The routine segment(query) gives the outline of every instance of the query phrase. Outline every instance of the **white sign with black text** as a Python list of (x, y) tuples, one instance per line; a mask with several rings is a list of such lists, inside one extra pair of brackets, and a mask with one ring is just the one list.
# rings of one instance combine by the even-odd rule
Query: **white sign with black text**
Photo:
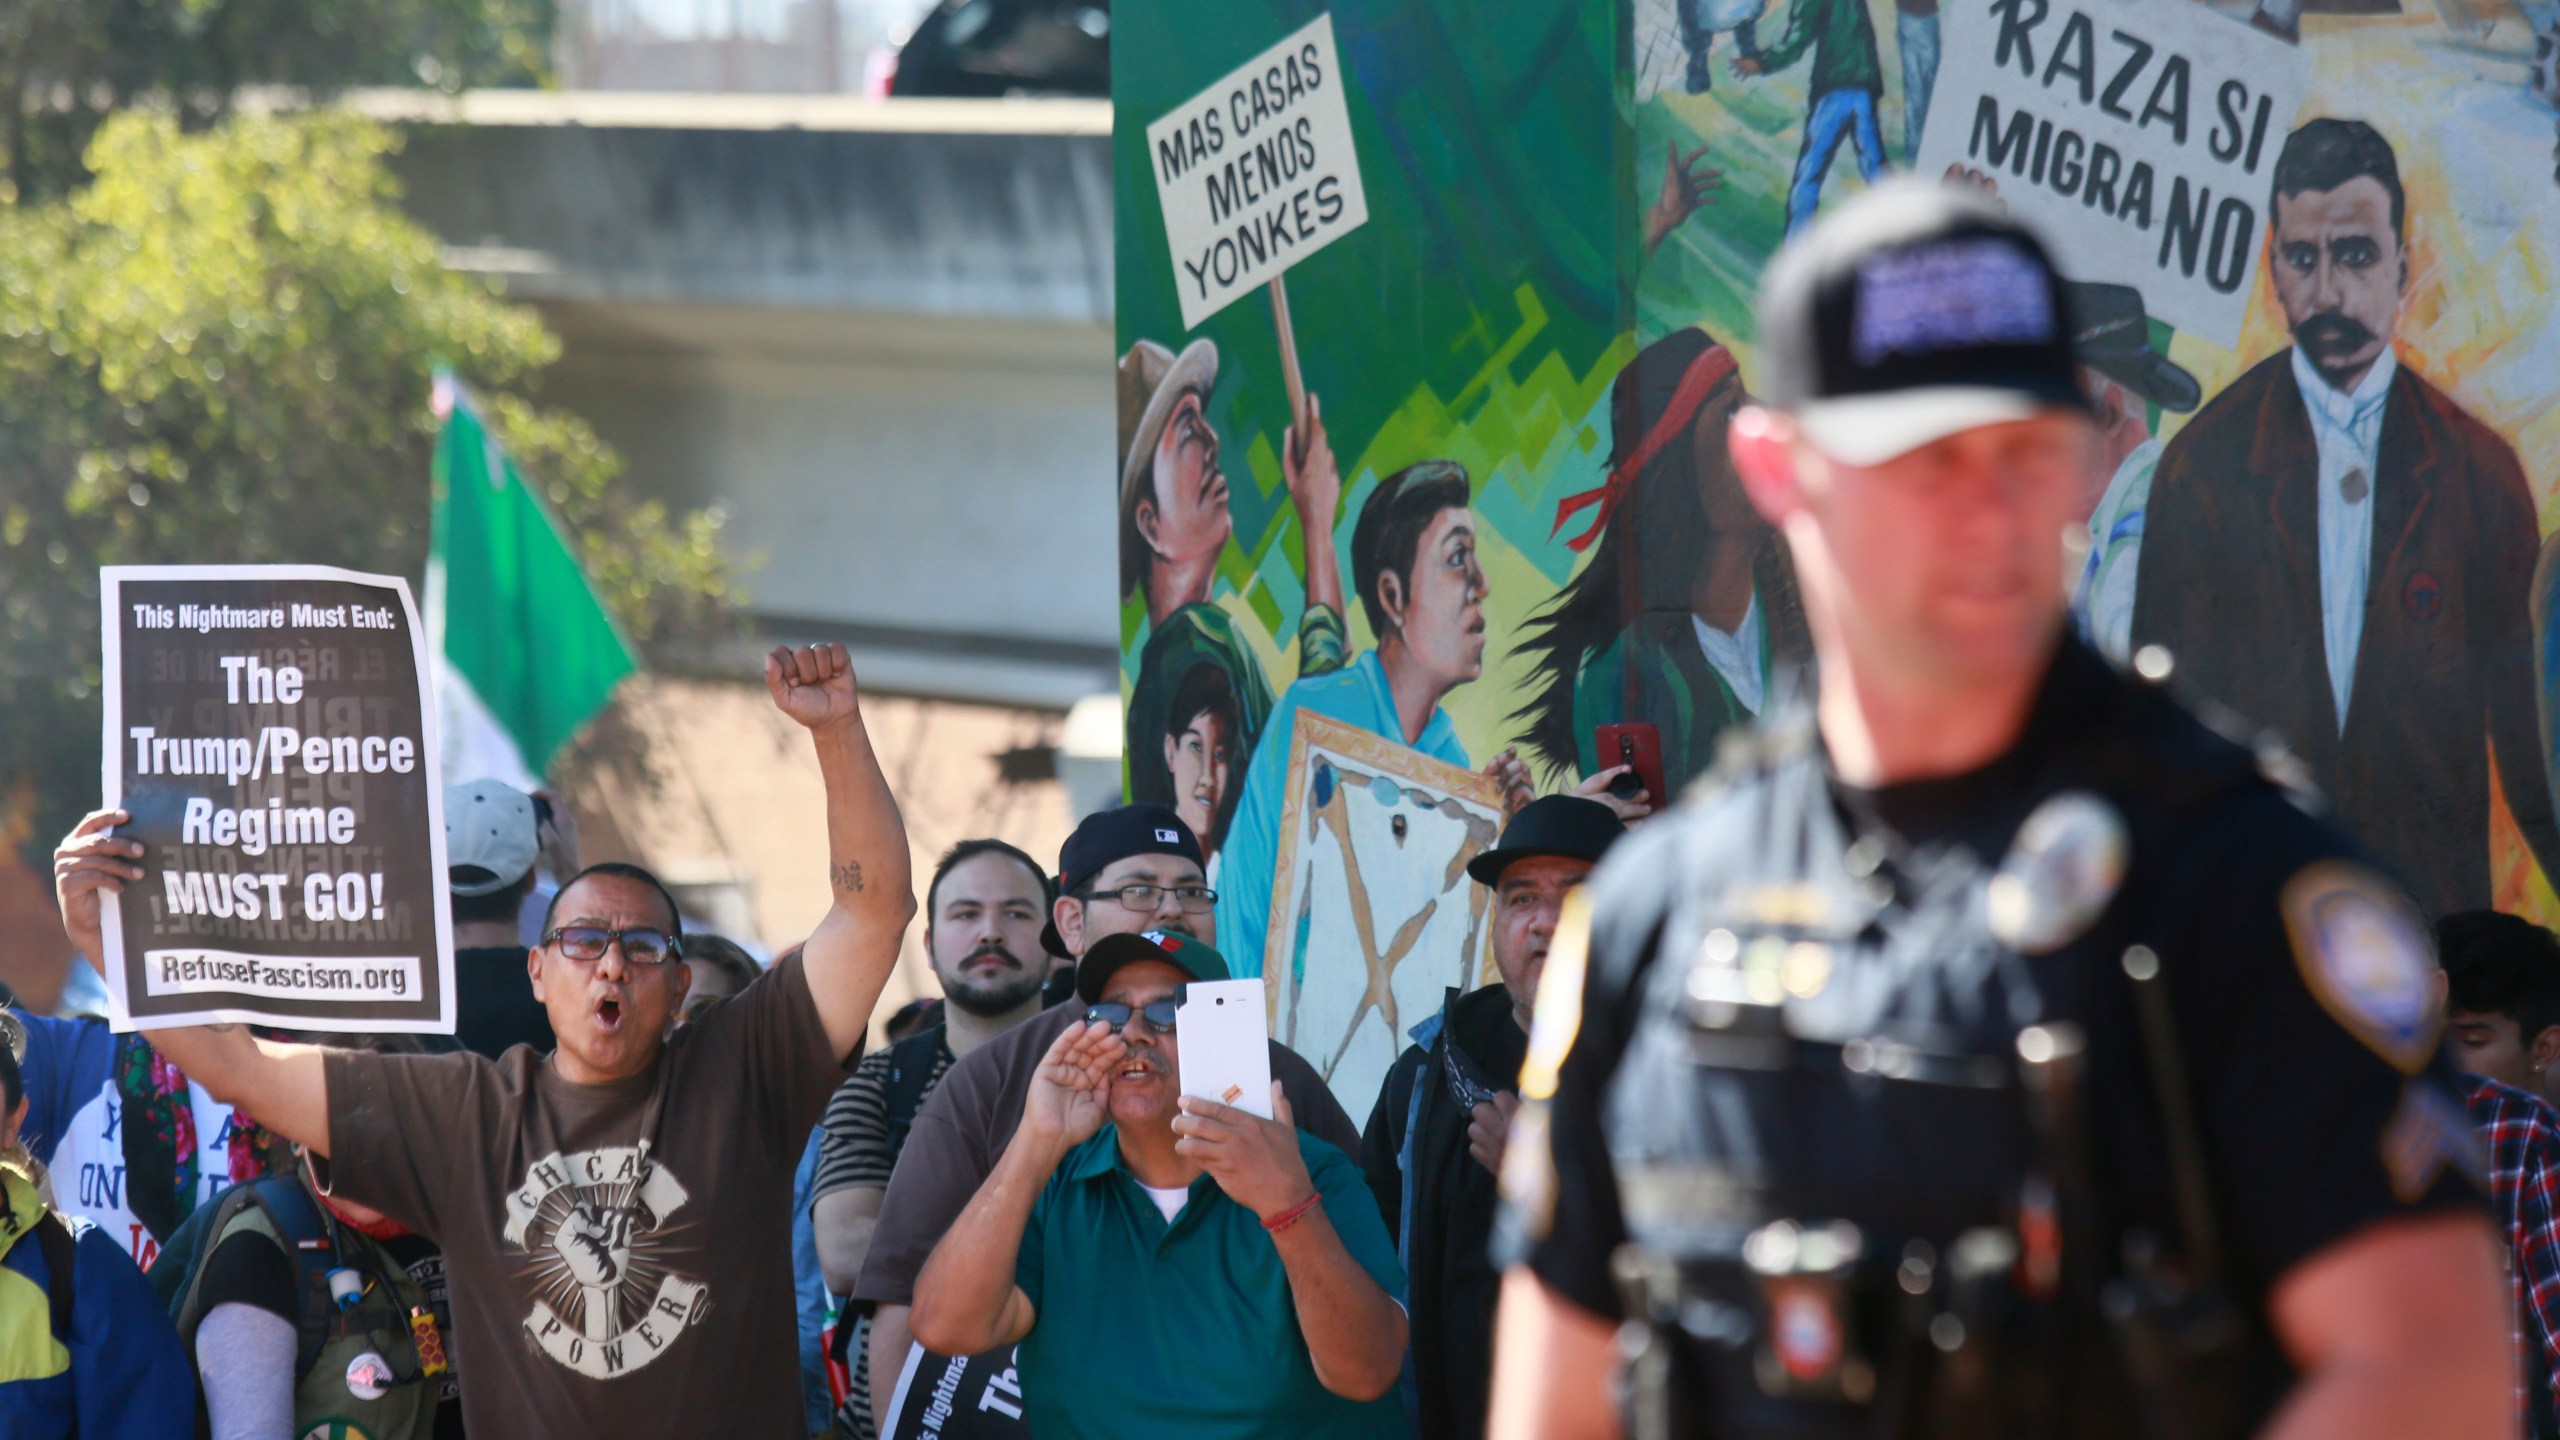
[(1321, 16), (1149, 125), (1147, 140), (1186, 330), (1195, 328), (1240, 296), (1272, 280), (1366, 221), (1368, 214), (1330, 15)]
[(2227, 349), (2237, 345), (2267, 224), (2272, 169), (2307, 91), (2311, 61), (2303, 49), (2190, 0), (1958, 0), (1945, 8), (1942, 57), (1917, 170), (1934, 177), (1954, 166), (1987, 175), (2013, 212), (2041, 230), (2065, 274), (2126, 284), (2141, 290), (2148, 314)]

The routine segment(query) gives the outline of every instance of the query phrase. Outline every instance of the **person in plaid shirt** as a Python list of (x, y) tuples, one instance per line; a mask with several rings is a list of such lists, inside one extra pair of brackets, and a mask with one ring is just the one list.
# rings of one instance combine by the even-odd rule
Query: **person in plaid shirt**
[(2560, 938), (2520, 918), (2487, 910), (2449, 915), (2436, 924), (2439, 955), (2447, 976), (2446, 1054), (2463, 1075), (2469, 1112), (2489, 1148), (2492, 1201), (2499, 1222), (2509, 1236), (2511, 1286), (2515, 1296), (2523, 1409), (2534, 1437), (2560, 1437), (2560, 1304), (2560, 1113), (2542, 1097), (2560, 1062)]

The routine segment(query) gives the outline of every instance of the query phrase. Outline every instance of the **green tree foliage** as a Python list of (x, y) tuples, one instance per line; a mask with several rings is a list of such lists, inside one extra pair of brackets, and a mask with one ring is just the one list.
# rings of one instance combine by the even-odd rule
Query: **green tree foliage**
[(80, 158), (97, 127), (118, 108), (149, 101), (199, 128), (225, 114), (243, 86), (285, 86), (323, 93), (353, 84), (445, 87), (535, 84), (545, 78), (554, 0), (0, 0), (0, 173), (24, 199), (58, 193), (80, 178)]
[(559, 346), (532, 310), (503, 302), (487, 282), (443, 269), (434, 239), (400, 213), (383, 158), (396, 142), (385, 130), (342, 113), (233, 118), (189, 135), (168, 115), (128, 112), (108, 119), (85, 157), (95, 178), (59, 201), (0, 209), (0, 721), (0, 794), (15, 793), (18, 838), (43, 844), (96, 795), (100, 662), (96, 567), (113, 563), (320, 562), (421, 579), (428, 539), (432, 369), (444, 362), (484, 399), (499, 434), (565, 522), (608, 603), (643, 646), (715, 634), (734, 596), (716, 541), (718, 517), (635, 501), (614, 484), (621, 464), (583, 423), (523, 398)]

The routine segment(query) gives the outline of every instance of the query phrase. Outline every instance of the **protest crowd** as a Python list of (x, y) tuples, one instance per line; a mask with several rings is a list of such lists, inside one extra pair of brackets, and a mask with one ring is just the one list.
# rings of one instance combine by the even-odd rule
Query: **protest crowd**
[[(2560, 939), (2520, 918), (2473, 910), (2437, 920), (2423, 971), (2401, 973), (2391, 909), (2358, 910), (2366, 992), (2316, 993), (2287, 960), (2268, 867), (2349, 866), (2348, 844), (2063, 628), (2058, 567), (2014, 587), (2019, 639), (1935, 672), (1893, 666), (1931, 637), (1872, 626), (1899, 552), (1938, 543), (1926, 506), (2034, 507), (2042, 475), (2081, 485), (2088, 403), (2061, 340), (1943, 323), (1920, 378), (1842, 359), (1828, 273), (1773, 278), (1762, 335), (1818, 350), (1733, 420), (1736, 463), (1796, 550), (1824, 674), (1820, 763), (1773, 737), (1677, 809), (1603, 771), (1567, 793), (1509, 795), (1499, 836), (1463, 866), (1484, 917), (1489, 976), (1409, 1026), (1375, 1096), (1337, 1096), (1322, 1055), (1185, 1052), (1197, 998), (1234, 977), (1203, 839), (1173, 806), (1133, 803), (1085, 815), (1053, 859), (970, 838), (920, 877), (842, 645), (775, 649), (764, 682), (816, 755), (831, 908), (773, 963), (693, 924), (661, 878), (628, 863), (585, 864), (559, 800), (477, 780), (441, 797), (456, 999), (452, 1036), (368, 1035), (221, 1022), (112, 1031), (101, 1016), (0, 1011), (0, 1439), (309, 1436), (1422, 1437), (1637, 1435), (2560, 1434)], [(1846, 845), (1849, 871), (1791, 868), (1862, 825), (1959, 839), (2103, 730), (2107, 764), (2168, 752), (2219, 788), (2136, 794), (2134, 842), (2236, 847), (2184, 883), (2125, 892), (2171, 916), (2141, 934), (2219, 966), (2197, 1000), (2249, 1030), (2186, 1025), (2197, 1054), (2142, 1052), (2140, 1006), (2088, 1032), (2088, 1174), (2028, 1162), (2029, 1185), (1988, 1198), (1940, 1193), (1998, 1146), (1811, 1146), (1757, 1109), (1826, 1125), (1860, 1096), (1974, 1052), (1834, 1043), (1821, 1078), (1769, 1056), (1817, 1041), (1746, 1029), (1777, 993), (1876, 1004), (1895, 981), (1831, 979), (1857, 935), (1912, 936), (1922, 959), (1963, 950), (1971, 913), (1925, 928), (1943, 855)], [(2169, 1303), (2075, 1295), (2081, 1212), (2118, 1186), (2208, 1235), (2235, 1281)], [(1926, 243), (1943, 268), (1996, 243), (2005, 283), (2060, 286), (1993, 208), (1882, 188), (1811, 228), (1798, 270)], [(83, 957), (105, 957), (116, 897), (151, 873), (127, 811), (82, 820), (54, 856), (60, 920)], [(2014, 1001), (2027, 965), (2093, 924), (2043, 891), (1989, 886), (2004, 961), (1965, 975)], [(1737, 1135), (1753, 1136), (1793, 1218), (1733, 1238), (1730, 1274), (1683, 1214), (1735, 1177)], [(2115, 1152), (2119, 1073), (2148, 1065), (2193, 1076), (2196, 1123), (2159, 1151)], [(1877, 1323), (1854, 1256), (1892, 1238), (1882, 1188), (1915, 1238), (1946, 1214), (1998, 1216), (1948, 1244), (1896, 1243), (1881, 1272), (1921, 1319)], [(1836, 427), (1830, 406), (1934, 389), (1971, 366), (1973, 408)], [(1771, 948), (1695, 911), (1732, 875), (1799, 938)], [(916, 922), (941, 996), (872, 1027), (893, 962)], [(2004, 1091), (1955, 1073), (1892, 1120), (1938, 1138), (1949, 1108)], [(1826, 891), (1892, 873), (1919, 877), (1842, 928)], [(2081, 1040), (2009, 1029), (2033, 1090)], [(2425, 992), (2388, 1035), (2352, 999), (2404, 979)], [(1242, 1063), (1269, 1091), (1200, 1094), (1184, 1072)], [(65, 1192), (62, 1180), (106, 1159), (124, 1179), (113, 1197)], [(1913, 745), (1938, 745), (1937, 780), (1897, 787)], [(2089, 1320), (2103, 1309), (2136, 1336), (2121, 1367)], [(1752, 1305), (1767, 1305), (1766, 1343), (1716, 1339)], [(1822, 1406), (1873, 1403), (1900, 1418), (1855, 1430)], [(1998, 1376), (2107, 1376), (2082, 1394)], [(1978, 1007), (1942, 995), (1951, 1036)]]

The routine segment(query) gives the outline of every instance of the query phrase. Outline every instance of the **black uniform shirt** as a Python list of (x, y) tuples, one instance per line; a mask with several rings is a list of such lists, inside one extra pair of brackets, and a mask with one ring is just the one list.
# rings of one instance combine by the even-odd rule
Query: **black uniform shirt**
[[(2353, 857), (2347, 841), (2260, 776), (2252, 755), (2066, 638), (2012, 750), (1972, 773), (1858, 792), (1832, 776), (1809, 717), (1776, 726), (1683, 806), (1623, 841), (1594, 876), (1580, 1006), (1541, 1004), (1522, 1087), (1530, 1101), (1506, 1162), (1502, 1251), (1580, 1308), (1608, 1318), (1622, 1313), (1610, 1257), (1629, 1238), (1683, 1261), (1734, 1254), (1758, 1224), (1849, 1218), (1892, 1246), (2015, 1214), (2018, 1167), (2039, 1151), (2014, 1085), (2020, 1032), (2058, 1021), (2083, 1040), (2088, 1217), (2110, 1270), (2129, 1230), (2187, 1241), (2150, 1056), (2160, 1054), (2128, 972), (2150, 972), (2164, 988), (2225, 1283), (2253, 1316), (2287, 1268), (2365, 1225), (2417, 1208), (2480, 1203), (2460, 1175), (2470, 1137), (2434, 1054), (2433, 963), (2414, 913)], [(1716, 1029), (1731, 1012), (1696, 1002), (1721, 986), (1759, 989), (1777, 1039), (1743, 1041)], [(2112, 826), (2119, 883), (2087, 881), (2104, 862), (2036, 880), (2035, 854), (2099, 850)], [(2263, 1343), (2254, 1405), (2270, 1405), (2289, 1377)], [(1560, 935), (1544, 988), (1569, 985), (1574, 946)], [(1967, 1087), (1975, 1071), (2012, 1077), (2005, 1094)]]

